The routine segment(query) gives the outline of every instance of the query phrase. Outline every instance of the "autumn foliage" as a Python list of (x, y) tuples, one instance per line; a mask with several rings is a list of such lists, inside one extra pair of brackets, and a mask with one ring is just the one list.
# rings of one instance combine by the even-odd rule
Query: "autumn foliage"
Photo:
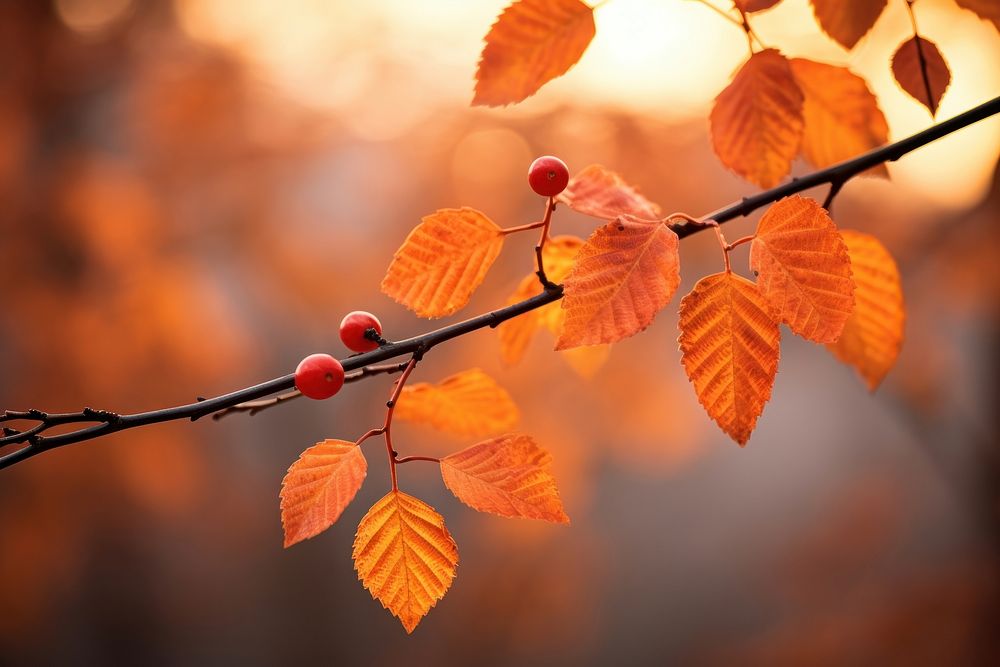
[[(501, 362), (509, 367), (521, 363), (531, 342), (541, 334), (578, 374), (586, 378), (607, 362), (613, 346), (646, 330), (677, 299), (678, 330), (667, 340), (700, 406), (706, 428), (713, 422), (740, 447), (747, 445), (772, 396), (781, 363), (782, 329), (825, 348), (841, 362), (853, 368), (872, 392), (893, 368), (903, 343), (906, 312), (899, 270), (889, 249), (868, 232), (840, 229), (830, 209), (843, 182), (833, 181), (825, 203), (803, 195), (774, 196), (750, 236), (728, 240), (718, 219), (667, 212), (615, 170), (594, 163), (576, 171), (563, 192), (544, 198), (541, 219), (509, 228), (497, 223), (504, 217), (464, 205), (432, 211), (416, 224), (388, 260), (380, 291), (419, 318), (448, 318), (467, 306), (503, 252), (508, 235), (538, 232), (532, 272), (516, 272), (505, 305), (513, 308), (544, 295), (548, 300), (506, 319), (492, 321)], [(570, 524), (544, 438), (517, 431), (522, 416), (515, 397), (494, 377), (477, 366), (440, 378), (411, 382), (430, 346), (421, 346), (399, 368), (379, 371), (402, 373), (391, 386), (383, 424), (312, 444), (290, 465), (280, 487), (279, 508), (286, 549), (312, 538), (338, 523), (367, 480), (369, 462), (363, 445), (381, 437), (389, 464), (388, 490), (366, 513), (356, 528), (351, 557), (361, 585), (411, 633), (449, 590), (458, 572), (459, 548), (437, 509), (400, 489), (398, 465), (432, 463), (442, 485), (471, 510), (502, 517)], [(777, 45), (763, 44), (753, 28), (754, 16), (775, 7), (781, 0), (735, 0), (721, 12), (745, 31), (749, 53), (714, 100), (707, 122), (712, 150), (725, 168), (759, 189), (786, 183), (798, 158), (817, 168), (831, 167), (888, 143), (890, 128), (866, 79), (842, 65), (786, 56)], [(525, 101), (551, 80), (572, 70), (596, 35), (595, 7), (580, 0), (517, 0), (504, 9), (487, 33), (476, 73), (473, 105), (501, 107)], [(907, 3), (914, 29), (886, 64), (900, 88), (935, 116), (951, 82), (951, 70), (939, 46), (919, 34), (912, 3)], [(819, 29), (849, 51), (869, 37), (889, 0), (809, 0)], [(719, 270), (699, 277), (688, 294), (677, 294), (682, 282), (681, 239), (697, 231), (716, 235)], [(462, 449), (443, 456), (411, 455), (392, 434), (392, 423), (407, 422), (464, 439)], [(990, 0), (957, 0), (958, 4), (1000, 27), (1000, 12)], [(554, 232), (564, 211), (578, 213), (574, 228)], [(889, 177), (881, 163), (866, 174)], [(393, 345), (377, 333), (373, 348)], [(635, 173), (636, 165), (615, 167)]]
[[(841, 232), (822, 204), (797, 194), (777, 201), (762, 216), (753, 235), (729, 244), (718, 223), (677, 213), (668, 215), (613, 170), (592, 164), (575, 173), (562, 193), (547, 199), (543, 218), (535, 223), (502, 229), (485, 213), (470, 207), (442, 209), (424, 217), (395, 253), (382, 282), (382, 291), (422, 318), (447, 317), (465, 306), (501, 253), (506, 235), (540, 228), (535, 272), (525, 276), (506, 302), (512, 307), (555, 289), (561, 299), (529, 309), (499, 326), (500, 356), (506, 364), (517, 364), (538, 330), (550, 331), (555, 346), (584, 376), (605, 362), (611, 345), (644, 331), (672, 301), (681, 282), (679, 230), (714, 228), (722, 255), (722, 271), (701, 278), (679, 304), (680, 363), (708, 417), (741, 446), (747, 443), (770, 398), (780, 364), (780, 324), (809, 341), (826, 345), (837, 358), (855, 368), (872, 391), (892, 366), (902, 343), (905, 312), (896, 264), (877, 238), (858, 232)], [(434, 383), (405, 384), (420, 357), (416, 354), (395, 386), (384, 425), (353, 442), (331, 439), (307, 449), (286, 475), (280, 499), (286, 547), (313, 536), (335, 523), (364, 481), (367, 464), (359, 446), (372, 435), (383, 435), (390, 458), (392, 489), (361, 521), (354, 546), (355, 565), (362, 583), (410, 632), (452, 585), (459, 551), (438, 512), (398, 489), (395, 465), (419, 460), (437, 462), (444, 485), (461, 501), (477, 511), (568, 524), (551, 469), (552, 457), (528, 435), (512, 433), (520, 414), (513, 398), (482, 369), (469, 369)], [(780, 49), (760, 45), (749, 16), (773, 7), (778, 1), (738, 0), (734, 6), (751, 52), (716, 99), (709, 118), (713, 149), (725, 166), (759, 187), (770, 188), (785, 180), (799, 155), (816, 167), (828, 167), (888, 142), (888, 126), (866, 81), (845, 67), (782, 55)], [(518, 103), (573, 66), (595, 34), (594, 9), (579, 0), (520, 0), (507, 7), (489, 31), (476, 76), (474, 104), (497, 106)], [(915, 31), (913, 37), (900, 46), (890, 65), (899, 85), (934, 114), (951, 76), (938, 48)], [(812, 1), (819, 27), (849, 50), (868, 34), (886, 3)], [(490, 437), (446, 457), (399, 456), (390, 438), (393, 417), (467, 437)], [(560, 205), (600, 221), (588, 237), (549, 234)], [(731, 253), (749, 243), (749, 279), (734, 271)], [(886, 176), (881, 164), (870, 173)]]

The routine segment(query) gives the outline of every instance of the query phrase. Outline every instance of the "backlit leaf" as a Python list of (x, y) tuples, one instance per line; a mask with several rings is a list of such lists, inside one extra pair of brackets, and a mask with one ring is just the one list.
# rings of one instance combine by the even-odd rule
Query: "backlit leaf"
[(681, 333), (679, 339), (683, 365), (701, 404), (713, 420), (741, 446), (747, 442), (758, 418), (770, 397), (778, 365), (780, 333), (777, 325), (768, 314), (768, 306), (754, 284), (730, 272), (725, 272), (708, 276), (700, 280), (689, 294), (681, 300), (679, 325)]
[(447, 592), (455, 575), (458, 561), (457, 546), (446, 528), (442, 517), (428, 504), (394, 489), (374, 505), (360, 523), (353, 547), (355, 568), (365, 588), (388, 610), (401, 621), (407, 633), (411, 633), (424, 616)]
[(480, 211), (467, 207), (459, 209), (443, 209), (423, 218), (396, 252), (381, 285), (382, 291), (420, 316), (432, 318), (450, 315), (467, 304), (472, 294), (482, 282), (502, 248), (504, 239), (498, 226)]
[(838, 341), (827, 346), (838, 359), (856, 368), (871, 390), (875, 390), (895, 362), (902, 344), (905, 320), (905, 312), (899, 271), (890, 253), (875, 237), (852, 230), (845, 230), (841, 232), (849, 251), (855, 285), (855, 308)]
[(657, 220), (661, 217), (659, 206), (643, 197), (636, 189), (628, 184), (616, 173), (596, 164), (587, 167), (573, 177), (563, 192), (557, 198), (560, 202), (581, 213), (606, 220), (612, 220), (621, 215), (627, 214), (643, 220)]
[(960, 7), (972, 11), (978, 15), (981, 19), (991, 21), (996, 28), (1000, 31), (1000, 3), (996, 0), (955, 0)]
[(796, 83), (787, 59), (774, 49), (768, 49), (754, 54), (739, 70), (730, 84), (716, 99), (710, 117), (711, 134), (714, 149), (724, 165), (746, 179), (764, 188), (772, 187), (787, 175), (800, 146), (804, 126), (803, 113), (803, 95)]
[(812, 199), (792, 195), (772, 205), (759, 222), (750, 252), (750, 267), (758, 276), (758, 287), (772, 308), (772, 315), (789, 326), (796, 333), (814, 342), (829, 343), (838, 339), (854, 307), (854, 287), (847, 248), (840, 234), (827, 212)]
[(323, 532), (337, 520), (360, 488), (366, 475), (367, 463), (359, 447), (352, 442), (331, 439), (317, 444), (305, 450), (300, 457), (289, 469), (283, 481), (280, 496), (281, 517), (284, 531), (284, 547), (288, 547)]
[(811, 0), (814, 14), (822, 30), (828, 35), (847, 49), (852, 49), (862, 37), (869, 32), (887, 5), (888, 0)]
[(564, 283), (565, 295), (561, 301), (565, 319), (555, 349), (615, 342), (638, 333), (650, 325), (658, 312), (671, 300), (680, 280), (679, 269), (678, 236), (664, 224), (640, 221), (630, 216), (622, 216), (595, 231), (579, 251), (576, 264)]
[(528, 436), (520, 434), (507, 434), (475, 445), (441, 459), (440, 463), (443, 480), (448, 488), (463, 502), (475, 509), (503, 516), (540, 519), (557, 523), (570, 523), (561, 502), (555, 480), (551, 472), (552, 457)]
[(777, 4), (781, 0), (734, 0), (735, 5), (744, 12), (751, 13), (768, 9)]
[[(557, 336), (562, 330), (565, 313), (557, 301), (520, 315), (501, 324), (497, 329), (500, 342), (501, 359), (505, 364), (514, 365), (520, 361), (537, 330), (544, 327)], [(555, 283), (562, 283), (574, 265), (578, 252), (584, 241), (576, 236), (558, 236), (548, 240), (543, 249), (543, 261), (547, 277)], [(601, 367), (608, 358), (610, 346), (600, 345), (563, 350), (561, 354), (573, 370), (582, 377), (589, 378)], [(507, 301), (507, 306), (517, 303), (541, 292), (542, 288), (535, 274), (531, 273), (523, 278), (517, 289)]]
[[(888, 139), (888, 126), (876, 99), (863, 79), (844, 68), (799, 58), (790, 61), (794, 76), (804, 95), (804, 111), (805, 127), (801, 149), (805, 158), (816, 167), (825, 167), (845, 160), (887, 143)], [(884, 165), (880, 165), (876, 173), (887, 175)]]
[(477, 368), (455, 374), (436, 384), (418, 383), (404, 386), (395, 409), (395, 417), (402, 420), (426, 424), (438, 429), (462, 435), (485, 435), (504, 431), (515, 426), (520, 417), (519, 410), (508, 393), (483, 371)]
[(913, 37), (902, 44), (892, 58), (892, 71), (897, 82), (903, 90), (930, 110), (932, 115), (936, 114), (939, 103), (951, 81), (950, 70), (936, 44), (922, 37)]
[(593, 9), (579, 0), (519, 0), (506, 8), (494, 24), (486, 37), (476, 76), (476, 85), (473, 105), (498, 106), (519, 102), (534, 94), (545, 83), (563, 74), (579, 60), (595, 35)]

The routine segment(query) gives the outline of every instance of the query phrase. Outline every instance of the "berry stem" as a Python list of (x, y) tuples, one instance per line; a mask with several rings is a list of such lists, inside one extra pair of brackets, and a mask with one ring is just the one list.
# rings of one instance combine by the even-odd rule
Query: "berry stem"
[(538, 241), (535, 247), (535, 252), (537, 269), (536, 273), (542, 286), (547, 290), (551, 290), (558, 287), (547, 278), (544, 268), (543, 253), (544, 245), (547, 240), (551, 221), (552, 213), (555, 209), (556, 203), (554, 197), (549, 197), (546, 201), (546, 207), (541, 226), (542, 230)]

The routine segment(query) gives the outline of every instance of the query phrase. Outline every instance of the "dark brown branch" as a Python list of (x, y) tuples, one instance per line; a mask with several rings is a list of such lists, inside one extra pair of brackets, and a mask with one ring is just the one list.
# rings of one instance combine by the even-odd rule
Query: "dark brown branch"
[[(190, 404), (128, 415), (87, 408), (77, 413), (49, 414), (33, 410), (22, 412), (8, 411), (0, 414), (0, 423), (20, 420), (35, 421), (35, 425), (21, 432), (6, 426), (0, 446), (21, 444), (25, 446), (0, 458), (0, 468), (5, 468), (52, 449), (151, 424), (182, 419), (194, 420), (294, 388), (294, 376), (289, 374), (254, 386)], [(904, 139), (819, 171), (800, 177), (704, 216), (701, 220), (689, 219), (669, 226), (682, 238), (743, 216), (783, 198), (818, 186), (841, 184), (876, 165), (895, 160), (920, 147), (978, 121), (1000, 113), (1000, 96), (957, 116)], [(406, 340), (388, 343), (373, 351), (348, 357), (341, 362), (348, 373), (406, 355), (421, 356), (437, 345), (480, 329), (494, 328), (505, 321), (562, 298), (562, 286), (555, 285), (528, 299)], [(66, 424), (90, 424), (71, 432), (48, 436), (43, 433), (52, 427)]]
[[(297, 389), (270, 398), (248, 401), (220, 410), (212, 415), (213, 420), (218, 420), (230, 414), (242, 412), (248, 413), (251, 417), (266, 409), (297, 398), (302, 395)], [(389, 374), (403, 371), (407, 365), (406, 362), (367, 366), (356, 372), (345, 374), (344, 384), (355, 382), (377, 374)]]

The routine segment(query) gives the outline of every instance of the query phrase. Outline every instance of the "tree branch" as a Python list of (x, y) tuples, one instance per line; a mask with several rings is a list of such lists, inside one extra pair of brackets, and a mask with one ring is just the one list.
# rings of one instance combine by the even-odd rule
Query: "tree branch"
[[(21, 444), (25, 446), (0, 458), (0, 470), (52, 449), (151, 424), (183, 419), (195, 420), (213, 413), (225, 414), (233, 410), (253, 412), (252, 406), (242, 410), (239, 406), (294, 389), (294, 374), (288, 375), (219, 396), (180, 406), (126, 415), (88, 408), (76, 413), (50, 414), (35, 410), (21, 412), (9, 411), (0, 414), (0, 422), (32, 421), (37, 423), (22, 431), (4, 426), (0, 447)], [(897, 142), (887, 145), (825, 169), (819, 170), (710, 213), (699, 220), (689, 219), (669, 226), (682, 238), (745, 215), (788, 196), (822, 185), (841, 186), (853, 177), (879, 164), (897, 160), (904, 155), (935, 140), (1000, 112), (1000, 96), (957, 116)], [(510, 319), (558, 300), (563, 296), (562, 286), (552, 284), (537, 295), (518, 303), (404, 340), (386, 344), (373, 351), (348, 357), (341, 362), (346, 372), (359, 371), (357, 379), (371, 375), (362, 369), (405, 355), (421, 356), (437, 345), (483, 328), (493, 328)], [(67, 424), (90, 424), (74, 431), (47, 436), (43, 432), (53, 427)], [(382, 368), (397, 368), (396, 363)]]

